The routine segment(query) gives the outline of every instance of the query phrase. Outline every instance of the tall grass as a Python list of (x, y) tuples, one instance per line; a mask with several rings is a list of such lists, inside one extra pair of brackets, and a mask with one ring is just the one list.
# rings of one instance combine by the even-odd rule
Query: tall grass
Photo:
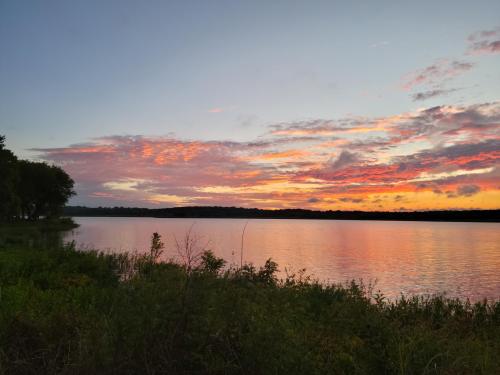
[[(278, 279), (278, 265), (270, 260), (263, 266), (224, 267), (225, 262), (206, 249), (193, 250), (188, 261), (160, 261), (162, 245), (160, 236), (153, 236), (150, 252), (144, 254), (104, 254), (97, 251), (78, 252), (73, 245), (46, 248), (4, 247), (0, 252), (0, 374), (237, 374), (498, 374), (500, 368), (500, 302), (473, 303), (441, 297), (403, 297), (396, 301), (387, 301), (362, 284), (354, 282), (347, 285), (323, 285), (307, 277), (303, 271)], [(182, 243), (190, 245), (190, 241), (179, 241), (179, 252), (186, 250)]]

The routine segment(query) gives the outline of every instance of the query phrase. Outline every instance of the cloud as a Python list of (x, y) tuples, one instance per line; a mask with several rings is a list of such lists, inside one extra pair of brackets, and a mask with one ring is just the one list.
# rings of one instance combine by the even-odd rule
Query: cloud
[(457, 190), (457, 194), (461, 196), (471, 196), (478, 193), (481, 190), (479, 186), (475, 185), (461, 185), (463, 186), (459, 186)]
[(219, 107), (214, 107), (216, 108), (212, 108), (207, 111), (210, 113), (220, 113), (224, 112), (224, 109)]
[(373, 48), (377, 48), (389, 45), (390, 43), (389, 41), (385, 40), (377, 42), (371, 44), (370, 47)]
[(379, 209), (378, 204), (383, 204), (385, 209), (397, 209), (404, 201), (405, 207), (416, 209), (446, 207), (442, 200), (446, 193), (455, 198), (452, 207), (472, 205), (483, 208), (498, 205), (493, 197), (499, 198), (500, 162), (500, 101), (466, 106), (438, 106), (405, 113), (373, 118), (353, 116), (341, 119), (311, 120), (271, 125), (262, 136), (247, 142), (220, 140), (186, 140), (175, 137), (117, 136), (104, 137), (66, 147), (37, 149), (42, 159), (62, 166), (76, 181), (78, 195), (72, 204), (145, 206), (170, 205), (234, 205), (269, 208), (301, 207), (306, 203), (314, 203), (318, 208), (345, 209), (356, 208)]
[(346, 197), (343, 197), (339, 198), (339, 201), (344, 202), (356, 203), (355, 204), (363, 202), (365, 200), (362, 198), (356, 198)]
[(367, 133), (383, 131), (391, 125), (391, 118), (377, 119), (372, 119), (360, 117), (354, 117), (337, 120), (332, 120), (318, 119), (294, 122), (274, 124), (269, 127), (271, 136), (286, 137), (331, 137), (335, 135), (362, 133)]
[(442, 59), (435, 62), (435, 63), (424, 68), (413, 72), (404, 77), (401, 85), (403, 89), (408, 90), (421, 85), (430, 85), (434, 87), (439, 87), (446, 81), (465, 73), (473, 68), (474, 64), (466, 61)]
[(272, 135), (279, 136), (325, 136), (332, 135), (337, 132), (345, 131), (350, 129), (341, 126), (336, 122), (328, 120), (312, 120), (308, 121), (276, 124), (270, 126)]
[(461, 196), (468, 197), (472, 196), (479, 193), (481, 189), (480, 188), (479, 186), (475, 185), (462, 185), (457, 187), (456, 191), (446, 191), (446, 194), (447, 198), (456, 198)]
[(343, 150), (337, 158), (337, 159), (330, 163), (329, 169), (333, 171), (338, 170), (355, 163), (359, 160), (357, 156), (349, 151)]
[(269, 135), (274, 138), (273, 142), (281, 142), (282, 139), (291, 144), (296, 139), (311, 141), (315, 140), (331, 148), (338, 147), (347, 148), (351, 151), (360, 150), (373, 150), (377, 148), (386, 148), (400, 144), (432, 137), (433, 141), (441, 142), (446, 139), (451, 140), (454, 136), (465, 136), (475, 133), (488, 138), (497, 136), (500, 122), (500, 102), (494, 102), (465, 106), (437, 106), (391, 116), (373, 118), (359, 117), (354, 117), (337, 120), (311, 120), (271, 125)]
[(467, 54), (472, 55), (493, 54), (500, 53), (500, 26), (495, 29), (481, 31), (471, 34), (468, 38), (469, 45), (467, 50)]
[(453, 92), (460, 90), (455, 88), (456, 89), (438, 89), (421, 92), (416, 93), (412, 94), (412, 97), (413, 101), (421, 101), (429, 99), (434, 97), (447, 95)]
[(259, 155), (259, 157), (258, 158), (266, 160), (280, 159), (301, 158), (307, 156), (309, 153), (305, 150), (285, 150), (287, 151), (276, 152), (272, 152)]
[(254, 125), (259, 119), (258, 116), (254, 115), (240, 115), (237, 117), (237, 121), (241, 123), (239, 124), (243, 127), (250, 127)]

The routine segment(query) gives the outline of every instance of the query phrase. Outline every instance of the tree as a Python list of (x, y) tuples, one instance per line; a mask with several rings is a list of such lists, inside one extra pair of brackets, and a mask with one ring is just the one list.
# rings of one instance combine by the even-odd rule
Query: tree
[(20, 177), (18, 187), (18, 191), (21, 202), (21, 210), (22, 216), (32, 220), (36, 220), (41, 216), (45, 216), (49, 218), (59, 216), (63, 207), (69, 198), (76, 193), (73, 190), (74, 182), (64, 170), (56, 166), (51, 166), (42, 162), (34, 162), (23, 160), (19, 162), (19, 173)]
[(5, 136), (0, 136), (0, 220), (13, 219), (17, 217), (35, 220), (42, 216), (50, 218), (59, 216), (64, 206), (70, 197), (75, 194), (73, 188), (74, 182), (64, 170), (56, 166), (51, 166), (46, 163), (20, 160), (9, 150), (5, 148)]
[(9, 150), (5, 149), (5, 136), (0, 136), (0, 219), (6, 219), (13, 218), (17, 214), (19, 206), (19, 198), (16, 193), (16, 186), (18, 181), (17, 160), (16, 156)]

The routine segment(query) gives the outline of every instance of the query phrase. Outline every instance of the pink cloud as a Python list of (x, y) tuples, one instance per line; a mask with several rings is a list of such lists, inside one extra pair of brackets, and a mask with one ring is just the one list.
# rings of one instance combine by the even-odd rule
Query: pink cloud
[(224, 112), (224, 109), (223, 108), (215, 107), (216, 108), (212, 108), (207, 111), (210, 113), (220, 113)]
[[(372, 118), (353, 117), (339, 120), (316, 120), (278, 124), (270, 127), (265, 135), (252, 142), (184, 140), (173, 137), (115, 136), (96, 139), (92, 142), (60, 148), (38, 149), (43, 159), (60, 165), (77, 181), (77, 203), (101, 205), (236, 205), (274, 208), (285, 207), (300, 207), (305, 205), (363, 204), (365, 209), (371, 208), (367, 195), (379, 192), (396, 193), (411, 191), (457, 191), (459, 185), (474, 185), (480, 188), (474, 197), (497, 188), (500, 166), (500, 102), (465, 106), (441, 106), (386, 117)], [(354, 129), (376, 129), (375, 135)]]

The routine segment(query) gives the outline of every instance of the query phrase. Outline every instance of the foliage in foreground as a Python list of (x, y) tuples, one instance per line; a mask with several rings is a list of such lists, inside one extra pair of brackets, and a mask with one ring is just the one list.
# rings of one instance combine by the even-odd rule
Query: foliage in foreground
[(271, 261), (258, 269), (251, 265), (223, 270), (224, 261), (207, 252), (191, 258), (189, 263), (158, 262), (163, 244), (158, 236), (152, 239), (151, 253), (144, 255), (108, 255), (97, 252), (78, 252), (72, 245), (48, 249), (6, 248), (0, 251), (0, 374), (91, 374), (136, 374), (172, 373), (255, 374), (372, 374), (499, 373), (500, 366), (500, 302), (486, 302), (474, 304), (441, 298), (403, 298), (393, 303), (387, 303), (381, 295), (372, 296), (364, 286), (354, 283), (344, 286), (326, 286), (310, 280), (301, 273), (278, 280), (276, 276), (277, 264)]

